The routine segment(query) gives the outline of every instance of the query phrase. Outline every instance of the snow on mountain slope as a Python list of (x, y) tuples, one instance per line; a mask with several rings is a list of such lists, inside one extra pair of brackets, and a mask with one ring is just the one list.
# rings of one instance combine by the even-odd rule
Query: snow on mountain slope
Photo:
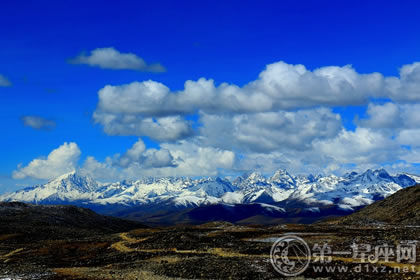
[(113, 204), (134, 205), (161, 202), (185, 194), (193, 184), (192, 180), (188, 178), (147, 178), (135, 181), (126, 181), (114, 183), (107, 186), (106, 185), (102, 187), (98, 196), (92, 203), (97, 204)]
[(88, 177), (81, 176), (74, 172), (63, 175), (45, 184), (29, 188), (13, 193), (0, 196), (0, 201), (19, 201), (37, 203), (65, 203), (103, 205), (116, 205), (131, 206), (161, 204), (185, 207), (192, 207), (210, 204), (251, 204), (256, 203), (267, 206), (283, 207), (286, 202), (294, 201), (298, 203), (303, 203), (307, 209), (318, 209), (322, 206), (329, 205), (336, 205), (341, 208), (351, 210), (357, 207), (369, 204), (378, 199), (386, 197), (403, 188), (415, 184), (419, 176), (404, 174), (390, 175), (383, 169), (369, 170), (360, 174), (353, 172), (340, 177), (332, 175), (328, 176), (317, 175), (301, 176), (294, 176), (283, 170), (278, 170), (270, 177), (266, 177), (256, 172), (249, 173), (239, 177), (232, 181), (219, 178), (204, 178), (200, 179), (182, 178), (146, 178), (135, 181), (125, 181), (101, 185)]
[(71, 173), (65, 174), (45, 184), (29, 188), (10, 194), (0, 196), (0, 200), (5, 201), (10, 201), (15, 200), (25, 202), (31, 202), (35, 203), (42, 202), (67, 201), (90, 200), (94, 199), (99, 195), (96, 191), (98, 188), (98, 184), (92, 178), (80, 176), (73, 172)]
[(270, 177), (267, 181), (273, 185), (275, 185), (278, 187), (288, 189), (288, 188), (292, 188), (296, 186), (296, 179), (285, 170), (277, 170), (272, 177)]
[(420, 176), (406, 173), (404, 173), (400, 174), (400, 175), (408, 177), (413, 180), (417, 182), (415, 183), (420, 183)]
[(198, 195), (202, 196), (206, 196), (219, 197), (219, 198), (228, 192), (233, 192), (238, 189), (232, 185), (229, 181), (221, 179), (222, 178), (211, 179), (213, 178), (207, 178), (209, 179), (204, 179), (198, 180), (195, 184), (191, 186), (188, 190)]
[(342, 177), (331, 176), (320, 178), (314, 183), (310, 184), (311, 189), (304, 193), (293, 194), (295, 198), (305, 199), (311, 203), (318, 202), (334, 203), (344, 209), (353, 209), (356, 207), (367, 205), (375, 201), (386, 197), (405, 187), (416, 184), (414, 180), (408, 177), (400, 175), (394, 176), (389, 175), (383, 168), (377, 170), (368, 170), (361, 174), (353, 172)]

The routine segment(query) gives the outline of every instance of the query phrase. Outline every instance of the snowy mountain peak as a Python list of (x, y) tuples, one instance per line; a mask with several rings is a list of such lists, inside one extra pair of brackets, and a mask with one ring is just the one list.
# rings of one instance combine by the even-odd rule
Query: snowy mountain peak
[(353, 171), (348, 173), (347, 173), (343, 175), (344, 178), (349, 179), (353, 179), (360, 174), (356, 173), (358, 172)]
[(210, 196), (218, 198), (222, 197), (225, 193), (235, 191), (236, 189), (229, 181), (221, 179), (222, 178), (214, 178), (216, 179), (208, 178), (210, 179), (200, 180), (198, 183), (194, 184), (188, 188), (189, 191), (194, 192), (199, 195), (202, 196)]
[(277, 185), (284, 187), (293, 187), (296, 183), (296, 181), (294, 177), (289, 174), (286, 170), (280, 170), (277, 170), (274, 174), (269, 180), (271, 182)]
[(37, 203), (69, 203), (81, 205), (109, 206), (116, 205), (131, 206), (174, 205), (189, 207), (207, 204), (242, 204), (263, 203), (281, 206), (291, 201), (311, 207), (318, 207), (324, 205), (336, 205), (344, 209), (351, 209), (371, 203), (379, 198), (386, 197), (405, 187), (414, 185), (419, 177), (414, 175), (402, 174), (392, 176), (385, 169), (369, 170), (360, 174), (353, 172), (340, 177), (335, 175), (323, 176), (294, 176), (283, 170), (277, 170), (269, 179), (256, 172), (252, 172), (239, 177), (232, 181), (219, 178), (207, 178), (195, 179), (179, 177), (145, 178), (134, 181), (125, 181), (99, 185), (96, 181), (87, 176), (83, 176), (75, 172), (65, 174), (45, 184), (0, 196), (0, 201), (19, 201)]
[(384, 169), (382, 168), (383, 169), (378, 169), (373, 171), (373, 174), (377, 177), (379, 177), (383, 179), (392, 179), (391, 175)]
[(408, 173), (402, 173), (397, 175), (400, 178), (404, 178), (404, 179), (408, 178), (419, 184), (420, 182), (420, 176)]
[(373, 170), (369, 169), (360, 175), (355, 177), (355, 178), (359, 179), (363, 182), (374, 182), (380, 180), (393, 181), (393, 179), (385, 169), (381, 169)]
[(282, 169), (277, 169), (279, 170), (275, 171), (272, 177), (272, 178), (285, 176), (290, 176), (290, 174), (286, 171), (288, 170)]
[(75, 171), (62, 175), (48, 182), (45, 186), (48, 186), (52, 188), (56, 188), (58, 190), (68, 190), (66, 191), (76, 190), (80, 192), (86, 193), (95, 191), (98, 187), (98, 183), (95, 180), (88, 176), (83, 176), (79, 174)]
[(265, 177), (259, 172), (253, 171), (255, 172), (248, 173), (243, 176), (249, 181), (255, 181), (253, 182), (264, 181), (265, 179)]
[(251, 187), (262, 186), (266, 186), (267, 184), (266, 179), (261, 173), (254, 171), (255, 172), (250, 172), (246, 173), (241, 176), (236, 178), (232, 183), (234, 185), (238, 187), (238, 188), (245, 189)]

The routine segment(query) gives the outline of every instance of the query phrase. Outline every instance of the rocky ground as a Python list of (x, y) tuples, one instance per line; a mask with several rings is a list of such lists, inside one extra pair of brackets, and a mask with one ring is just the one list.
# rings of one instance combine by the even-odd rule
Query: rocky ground
[[(275, 238), (287, 233), (292, 233), (305, 239), (311, 248), (317, 243), (322, 244), (326, 242), (336, 251), (347, 251), (353, 242), (379, 245), (384, 243), (395, 244), (403, 240), (416, 240), (420, 235), (420, 227), (400, 227), (376, 225), (354, 227), (343, 225), (313, 225), (245, 226), (237, 226), (227, 223), (215, 223), (198, 226), (192, 226), (157, 228), (141, 228), (119, 233), (99, 233), (95, 231), (88, 235), (85, 229), (81, 235), (74, 231), (69, 235), (56, 234), (49, 232), (43, 234), (41, 228), (39, 234), (31, 236), (25, 233), (0, 233), (0, 279), (43, 279), (52, 280), (77, 279), (283, 279), (281, 275), (274, 270), (270, 262), (270, 249)], [(378, 268), (378, 272), (370, 271), (354, 271), (360, 262), (352, 256), (325, 254), (332, 257), (330, 263), (320, 266), (346, 266), (354, 270), (345, 272), (314, 272), (315, 259), (313, 255), (312, 263), (304, 273), (293, 279), (420, 279), (420, 258), (418, 250), (416, 264), (402, 264), (394, 261), (380, 262), (369, 266)], [(400, 269), (408, 265), (415, 270), (404, 272)]]

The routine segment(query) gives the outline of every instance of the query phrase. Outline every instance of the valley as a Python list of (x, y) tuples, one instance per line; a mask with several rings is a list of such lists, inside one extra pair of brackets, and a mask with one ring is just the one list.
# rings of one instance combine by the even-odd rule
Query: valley
[[(345, 250), (356, 237), (361, 242), (378, 242), (385, 239), (393, 243), (399, 239), (413, 239), (419, 236), (419, 228), (387, 227), (353, 227), (289, 225), (273, 227), (253, 227), (237, 226), (226, 223), (211, 223), (198, 226), (174, 227), (167, 228), (139, 229), (117, 234), (95, 235), (82, 238), (71, 238), (61, 239), (59, 235), (48, 241), (30, 241), (22, 242), (19, 236), (2, 237), (0, 248), (2, 259), (0, 266), (0, 279), (8, 279), (5, 277), (21, 277), (18, 279), (49, 279), (53, 280), (76, 279), (96, 280), (101, 279), (283, 279), (273, 268), (270, 262), (270, 252), (271, 242), (263, 242), (269, 238), (278, 237), (288, 232), (293, 232), (305, 238), (310, 247), (317, 242), (326, 241), (336, 249)], [(355, 279), (360, 276), (364, 279), (376, 279), (380, 276), (384, 279), (415, 279), (420, 271), (420, 263), (406, 265), (411, 268), (414, 264), (415, 271), (403, 272), (395, 272), (394, 267), (402, 264), (394, 262), (371, 265), (387, 270), (388, 274), (374, 273), (345, 273), (317, 272), (310, 266), (298, 279), (337, 279), (337, 275), (342, 279)], [(327, 265), (356, 267), (359, 261), (351, 256), (332, 256), (332, 262)]]
[[(88, 209), (71, 206), (51, 206), (31, 205), (19, 202), (0, 202), (0, 279), (64, 280), (135, 279), (286, 279), (274, 269), (270, 261), (273, 242), (283, 236), (300, 236), (311, 251), (308, 267), (294, 279), (420, 279), (420, 250), (414, 250), (410, 258), (397, 259), (394, 253), (390, 259), (383, 259), (383, 255), (376, 255), (378, 260), (371, 260), (379, 248), (397, 248), (408, 242), (418, 247), (420, 232), (418, 217), (420, 201), (420, 185), (406, 188), (349, 216), (332, 218), (308, 225), (279, 223), (270, 225), (247, 224), (243, 225), (222, 221), (217, 221), (196, 225), (181, 225), (161, 227), (150, 227), (137, 222), (99, 215)], [(361, 259), (354, 246), (369, 244), (370, 249), (366, 251), (366, 260)], [(288, 260), (299, 260), (303, 257), (292, 257)], [(320, 255), (329, 261), (320, 262)], [(319, 251), (320, 244), (328, 250)]]

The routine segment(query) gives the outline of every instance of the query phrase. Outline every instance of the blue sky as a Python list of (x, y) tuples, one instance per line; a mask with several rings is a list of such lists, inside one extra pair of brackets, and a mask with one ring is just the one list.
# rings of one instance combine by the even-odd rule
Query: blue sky
[[(270, 1), (81, 1), (2, 1), (0, 12), (0, 96), (1, 132), (0, 192), (11, 190), (23, 185), (44, 181), (71, 169), (77, 169), (103, 181), (116, 180), (125, 177), (176, 175), (205, 176), (238, 174), (248, 169), (258, 169), (263, 173), (283, 167), (298, 172), (344, 172), (350, 167), (355, 169), (382, 166), (391, 171), (417, 172), (420, 152), (415, 140), (420, 138), (415, 114), (420, 98), (420, 66), (414, 63), (420, 60), (420, 4), (415, 1)], [(241, 89), (233, 95), (242, 99), (263, 92), (262, 100), (258, 95), (248, 101), (233, 108), (222, 105), (230, 102), (219, 87), (224, 82)], [(158, 100), (158, 105), (147, 105), (150, 87), (140, 83), (148, 80), (167, 88), (170, 93), (161, 92), (163, 100)], [(308, 83), (312, 90), (294, 84), (288, 71), (297, 72), (295, 65), (303, 65), (309, 73)], [(343, 96), (331, 96), (346, 91), (346, 86), (323, 91), (323, 83), (336, 83), (339, 76), (355, 87)], [(261, 78), (254, 86), (245, 86), (257, 80), (263, 71), (273, 79), (268, 84), (279, 83), (281, 95), (275, 97)], [(208, 89), (202, 85), (190, 90), (184, 89), (184, 83), (190, 79), (196, 87), (200, 78), (214, 79), (215, 89)], [(132, 128), (146, 120), (159, 124), (164, 136), (149, 128)], [(145, 104), (150, 110), (133, 112), (119, 94), (136, 108)], [(106, 97), (97, 94), (108, 85), (114, 86)], [(338, 71), (328, 69), (315, 75), (315, 69), (338, 66)], [(94, 50), (109, 50), (95, 61)], [(406, 78), (399, 75), (403, 65), (409, 65)], [(166, 71), (154, 71), (149, 65), (160, 64)], [(347, 151), (360, 147), (351, 156), (337, 150)], [(107, 119), (118, 116), (118, 123), (106, 123)], [(186, 95), (173, 101), (167, 101), (182, 92)], [(131, 54), (134, 60), (124, 61), (124, 54)], [(53, 150), (57, 150), (57, 158), (47, 158)], [(135, 66), (139, 60), (144, 60), (147, 66)], [(308, 129), (306, 120), (313, 120), (313, 127)], [(214, 101), (205, 101), (205, 94), (211, 95)], [(369, 75), (369, 81), (359, 80), (364, 74)], [(389, 77), (399, 79), (396, 87)], [(199, 101), (191, 99), (192, 93), (197, 94)], [(133, 85), (130, 92), (122, 85)], [(112, 53), (118, 56), (113, 60), (108, 60)], [(268, 102), (273, 106), (264, 108), (264, 102)], [(376, 71), (382, 78), (377, 82)], [(265, 67), (275, 64), (270, 71)], [(351, 64), (350, 72), (344, 69)], [(322, 79), (312, 84), (320, 75)]]

